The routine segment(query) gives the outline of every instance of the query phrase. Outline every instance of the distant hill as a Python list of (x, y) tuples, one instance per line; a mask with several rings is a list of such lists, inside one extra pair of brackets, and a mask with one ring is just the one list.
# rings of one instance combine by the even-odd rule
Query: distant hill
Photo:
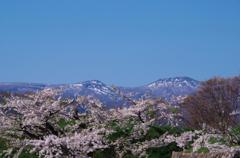
[(42, 90), (48, 86), (44, 84), (27, 83), (0, 83), (0, 92), (11, 92), (18, 93), (33, 92), (40, 90)]
[(109, 108), (125, 106), (129, 106), (131, 104), (123, 95), (136, 100), (151, 98), (161, 98), (172, 104), (175, 104), (179, 102), (185, 97), (190, 94), (196, 91), (201, 82), (188, 77), (175, 77), (171, 78), (160, 79), (156, 81), (146, 85), (138, 87), (131, 88), (125, 87), (117, 87), (122, 95), (117, 92), (115, 88), (105, 84), (103, 82), (96, 80), (87, 81), (73, 84), (49, 85), (43, 84), (21, 83), (0, 83), (0, 92), (12, 92), (17, 93), (34, 92), (43, 90), (47, 88), (50, 89), (56, 90), (60, 96), (73, 98), (79, 96), (91, 96), (99, 100)]
[(173, 77), (175, 78), (170, 78), (160, 79), (144, 86), (133, 88), (121, 88), (121, 89), (124, 93), (130, 97), (137, 99), (142, 98), (155, 98), (160, 97), (169, 102), (173, 104), (180, 102), (183, 98), (190, 94), (191, 94), (197, 90), (201, 82), (188, 77)]

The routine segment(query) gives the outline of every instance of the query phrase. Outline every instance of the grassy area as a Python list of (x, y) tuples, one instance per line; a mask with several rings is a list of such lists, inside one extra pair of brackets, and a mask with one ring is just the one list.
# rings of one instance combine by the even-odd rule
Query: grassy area
[(74, 120), (69, 120), (62, 118), (61, 117), (57, 123), (60, 128), (63, 129), (67, 126), (70, 125), (75, 125), (76, 123), (76, 121)]
[(123, 124), (114, 121), (109, 124), (110, 128), (114, 130), (114, 132), (107, 136), (107, 139), (111, 141), (114, 141), (120, 138), (130, 136), (131, 132), (132, 133), (134, 125), (134, 121), (130, 119), (130, 120), (126, 122), (128, 123), (121, 125)]
[(197, 152), (198, 153), (209, 153), (209, 149), (206, 147), (202, 147), (198, 149)]

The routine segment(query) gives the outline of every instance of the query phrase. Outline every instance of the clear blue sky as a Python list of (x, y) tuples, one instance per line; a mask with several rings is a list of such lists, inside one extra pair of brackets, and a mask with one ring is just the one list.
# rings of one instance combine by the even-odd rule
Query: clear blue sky
[(123, 0), (119, 1), (91, 0), (82, 1), (78, 0), (7, 0), (0, 3), (0, 82), (29, 82), (52, 83), (70, 83), (93, 79), (97, 79), (109, 84), (128, 86), (142, 85), (160, 78), (175, 76), (189, 76), (201, 80), (216, 76), (240, 75), (240, 0), (201, 0), (197, 1), (191, 0)]

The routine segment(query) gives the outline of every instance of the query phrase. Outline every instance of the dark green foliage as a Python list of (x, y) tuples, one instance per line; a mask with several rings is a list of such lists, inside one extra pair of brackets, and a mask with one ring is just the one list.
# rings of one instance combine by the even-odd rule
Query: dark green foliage
[(235, 126), (234, 128), (232, 128), (230, 132), (233, 134), (238, 135), (240, 136), (240, 125)]
[(135, 156), (134, 156), (130, 151), (126, 153), (123, 157), (124, 158), (139, 158)]
[[(113, 158), (117, 157), (115, 152), (114, 148), (106, 148), (108, 149), (100, 150), (99, 150), (88, 155), (89, 156), (93, 158)], [(123, 158), (137, 158), (137, 157), (133, 155), (129, 150), (128, 152), (124, 154)]]
[(118, 129), (114, 132), (107, 136), (107, 137), (110, 141), (114, 141), (122, 137), (126, 137), (130, 135), (132, 131), (132, 128), (120, 128)]
[(209, 149), (206, 147), (202, 147), (198, 149), (197, 152), (198, 153), (209, 153)]
[[(147, 150), (148, 158), (171, 158), (172, 153), (173, 151), (178, 152), (183, 151), (183, 149), (179, 148), (176, 143), (172, 143), (166, 146), (155, 148), (150, 148)], [(116, 156), (115, 152), (113, 148), (107, 148), (109, 149), (99, 150), (93, 153), (89, 154), (90, 157), (95, 158), (112, 158), (116, 157)], [(136, 158), (138, 157), (134, 156), (130, 151), (123, 156), (123, 158)]]
[(0, 154), (4, 151), (2, 150), (6, 150), (8, 148), (7, 145), (7, 140), (3, 138), (0, 137)]
[(116, 156), (115, 152), (113, 148), (106, 148), (108, 149), (100, 150), (99, 150), (95, 152), (90, 154), (89, 156), (93, 158), (112, 158), (116, 157)]
[(189, 131), (191, 130), (186, 128), (182, 128), (167, 126), (160, 126), (154, 125), (156, 126), (151, 126), (149, 130), (148, 131), (147, 136), (146, 134), (146, 139), (149, 140), (157, 138), (159, 138), (159, 137), (167, 132), (169, 134), (175, 135), (179, 135), (184, 132)]
[(208, 141), (210, 144), (214, 144), (218, 142), (218, 139), (215, 137), (210, 137)]
[(81, 123), (77, 126), (81, 129), (86, 129), (87, 128), (87, 124), (83, 123)]
[(226, 141), (222, 138), (210, 137), (208, 141), (210, 144), (216, 144), (217, 143), (222, 144), (226, 144)]
[(107, 139), (111, 141), (114, 141), (122, 137), (126, 137), (127, 135), (127, 133), (123, 130), (119, 130), (117, 131), (116, 131), (107, 136)]
[(183, 149), (179, 148), (176, 143), (170, 143), (169, 145), (161, 147), (155, 148), (150, 148), (147, 150), (148, 158), (171, 158), (172, 153), (173, 151), (178, 152), (183, 151)]
[(232, 130), (229, 131), (229, 135), (230, 135), (232, 140), (230, 140), (232, 144), (236, 145), (240, 145), (240, 125), (238, 125), (236, 126), (230, 129)]
[(189, 131), (193, 131), (191, 130), (193, 129), (187, 128), (173, 127), (169, 126), (169, 130), (168, 133), (173, 135), (177, 135), (178, 136), (185, 132)]
[(27, 150), (23, 150), (23, 151), (19, 156), (19, 158), (38, 158), (38, 155), (34, 154), (36, 153), (31, 153)]
[[(3, 152), (3, 150), (7, 150), (9, 147), (7, 143), (7, 140), (2, 138), (0, 138), (0, 158), (4, 158), (7, 157), (5, 158), (9, 157), (4, 154), (2, 154)], [(28, 149), (24, 149), (21, 153), (18, 158), (38, 158), (38, 156), (34, 153), (30, 153)], [(11, 154), (11, 157), (19, 151), (17, 150), (15, 148)]]
[(150, 128), (147, 133), (146, 138), (148, 140), (149, 140), (160, 137), (160, 136), (166, 132), (166, 131), (158, 127), (154, 126), (150, 127)]
[(192, 144), (195, 142), (191, 141), (189, 142), (187, 142), (187, 144), (184, 148), (186, 152), (192, 152), (193, 150)]
[(72, 125), (76, 124), (76, 121), (74, 120), (67, 120), (63, 118), (60, 118), (58, 122), (58, 126), (62, 129), (63, 129), (68, 125)]
[(134, 124), (133, 120), (130, 119), (126, 124), (122, 125), (119, 123), (115, 121), (111, 122), (109, 126), (115, 131), (116, 132), (114, 132), (107, 136), (107, 139), (111, 141), (114, 141), (120, 138), (130, 136), (130, 134), (131, 134), (133, 130)]

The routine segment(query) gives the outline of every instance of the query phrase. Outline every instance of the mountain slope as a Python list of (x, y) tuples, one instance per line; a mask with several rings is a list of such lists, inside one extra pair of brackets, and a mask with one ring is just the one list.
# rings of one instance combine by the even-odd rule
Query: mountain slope
[(54, 87), (54, 89), (58, 91), (60, 96), (65, 97), (71, 98), (75, 98), (78, 96), (88, 96), (96, 98), (109, 108), (119, 107), (123, 106), (125, 107), (130, 105), (127, 100), (122, 97), (111, 87), (105, 84), (100, 81), (96, 80), (90, 80), (92, 81), (87, 81), (74, 84), (67, 84), (59, 86)]
[(201, 82), (188, 77), (173, 77), (175, 78), (170, 78), (160, 79), (156, 81), (141, 87), (133, 88), (121, 88), (121, 89), (126, 95), (135, 99), (144, 98), (153, 98), (160, 97), (169, 102), (173, 104), (180, 102), (183, 98), (197, 90)]
[[(20, 83), (0, 83), (0, 92), (15, 92), (19, 93), (32, 92), (40, 91), (47, 88), (55, 90), (60, 96), (65, 97), (75, 98), (78, 96), (90, 96), (95, 98), (101, 101), (105, 105), (109, 108), (120, 107), (125, 107), (130, 105), (129, 101), (121, 95), (112, 87), (105, 84), (100, 81), (96, 80), (87, 81), (73, 84), (49, 85), (40, 84)], [(161, 98), (171, 103), (171, 104), (175, 104), (182, 101), (183, 98), (192, 93), (196, 91), (200, 84), (200, 82), (188, 77), (176, 77), (170, 78), (160, 79), (156, 81), (146, 85), (138, 87), (133, 88), (123, 87), (117, 87), (123, 95), (136, 100), (152, 98)]]

